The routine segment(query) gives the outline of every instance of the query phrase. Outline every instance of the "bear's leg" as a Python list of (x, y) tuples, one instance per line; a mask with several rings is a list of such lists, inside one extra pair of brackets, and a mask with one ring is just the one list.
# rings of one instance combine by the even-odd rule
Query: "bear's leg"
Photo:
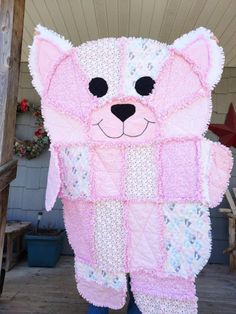
[(197, 314), (197, 298), (195, 294), (195, 285), (193, 281), (181, 278), (173, 277), (159, 277), (151, 274), (147, 274), (133, 273), (131, 276), (131, 285), (135, 300), (139, 308), (143, 314), (171, 314), (169, 313), (178, 314)]
[(126, 273), (120, 273), (116, 274), (107, 272), (90, 266), (80, 262), (77, 260), (75, 264), (76, 280), (77, 284), (77, 288), (82, 297), (86, 299), (90, 303), (98, 307), (107, 307), (113, 309), (119, 309), (125, 305), (126, 299), (127, 286)]
[(140, 294), (135, 294), (136, 301), (140, 309), (142, 314), (193, 314), (197, 314), (197, 306), (198, 305), (193, 302), (174, 299), (161, 298), (148, 295)]

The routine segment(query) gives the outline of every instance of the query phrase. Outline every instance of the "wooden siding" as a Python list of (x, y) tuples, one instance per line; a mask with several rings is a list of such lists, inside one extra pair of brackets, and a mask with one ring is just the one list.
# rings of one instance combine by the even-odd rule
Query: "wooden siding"
[(212, 30), (219, 39), (224, 49), (226, 56), (226, 66), (236, 66), (236, 0), (117, 0), (26, 0), (25, 22), (24, 27), (22, 54), (22, 61), (27, 61), (28, 57), (28, 45), (31, 45), (35, 26), (39, 23), (61, 34), (71, 41), (74, 45), (78, 45), (86, 41), (104, 37), (131, 36), (152, 38), (163, 42), (172, 43), (176, 38), (189, 31), (200, 26), (204, 26)]

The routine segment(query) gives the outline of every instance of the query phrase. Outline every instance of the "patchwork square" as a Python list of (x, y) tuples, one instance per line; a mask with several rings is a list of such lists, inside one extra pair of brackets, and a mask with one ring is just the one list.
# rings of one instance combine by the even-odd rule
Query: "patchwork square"
[(208, 260), (211, 250), (211, 229), (209, 213), (209, 209), (201, 204), (188, 204), (168, 203), (163, 206), (165, 226), (165, 248), (167, 252), (167, 257), (165, 265), (165, 269), (166, 273), (183, 277), (194, 278), (201, 270)]
[(142, 146), (144, 147), (127, 148), (125, 154), (126, 154), (125, 161), (126, 172), (125, 174), (126, 178), (125, 185), (125, 190), (127, 198), (134, 199), (154, 199), (158, 191), (156, 189), (156, 174), (157, 170), (155, 164), (155, 148), (148, 146)]
[(139, 271), (143, 269), (148, 270), (153, 270), (157, 271), (162, 269), (165, 252), (163, 245), (163, 224), (164, 224), (162, 212), (161, 213), (160, 208), (157, 204), (149, 202), (139, 202), (137, 203), (131, 203), (127, 206), (126, 219), (126, 223), (129, 227), (128, 228), (127, 253), (127, 260), (128, 268), (130, 272), (135, 271)]
[(95, 224), (95, 244), (97, 255), (97, 262), (99, 267), (106, 270), (114, 273), (118, 271), (124, 271), (125, 251), (125, 238), (124, 213), (124, 207), (122, 203), (117, 201), (109, 200), (111, 201), (100, 201), (95, 203), (95, 211), (96, 215)]
[(62, 192), (64, 196), (73, 199), (79, 198), (86, 199), (90, 196), (90, 185), (89, 180), (90, 182), (89, 173), (90, 169), (88, 148), (80, 146), (69, 146), (67, 147), (61, 147), (59, 150), (59, 155), (61, 163), (62, 173), (63, 179)]
[(122, 154), (120, 148), (109, 148), (97, 146), (93, 148), (92, 155), (93, 153), (92, 160), (93, 165), (94, 173), (93, 171), (94, 189), (95, 197), (99, 198), (103, 198), (120, 197), (121, 193), (122, 165), (123, 167), (122, 160)]
[(95, 229), (94, 227), (95, 223), (95, 219), (94, 208), (90, 202), (82, 201), (73, 201), (63, 198), (64, 219), (65, 225), (67, 232), (69, 242), (72, 247), (76, 257), (79, 260), (90, 265), (94, 265), (96, 261), (95, 257), (95, 246), (94, 235)]
[(161, 184), (161, 197), (165, 201), (199, 201), (201, 196), (200, 193), (200, 170), (198, 162), (199, 158), (198, 146), (198, 142), (193, 140), (177, 141), (173, 140), (161, 145), (160, 152), (160, 166), (162, 171), (160, 176)]

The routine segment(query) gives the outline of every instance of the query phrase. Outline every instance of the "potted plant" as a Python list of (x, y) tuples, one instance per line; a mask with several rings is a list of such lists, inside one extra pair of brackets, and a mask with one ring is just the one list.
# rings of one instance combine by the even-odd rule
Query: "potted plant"
[(42, 216), (42, 212), (38, 212), (38, 219), (36, 229), (25, 235), (26, 245), (27, 243), (28, 261), (28, 265), (31, 267), (54, 267), (59, 259), (61, 252), (63, 240), (65, 235), (65, 231), (56, 229), (49, 226), (47, 228), (43, 227), (41, 228), (39, 227)]

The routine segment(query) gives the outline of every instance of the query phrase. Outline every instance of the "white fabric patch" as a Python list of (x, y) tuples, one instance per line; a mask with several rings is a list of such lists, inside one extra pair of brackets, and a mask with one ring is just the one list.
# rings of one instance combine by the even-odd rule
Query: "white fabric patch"
[(209, 212), (208, 208), (200, 204), (193, 204), (189, 203), (185, 204), (169, 203), (163, 206), (165, 226), (165, 246), (167, 253), (167, 258), (165, 268), (165, 272), (171, 275), (175, 275), (187, 278), (188, 277), (195, 277), (200, 272), (207, 262), (210, 256), (211, 246), (211, 230)]
[(76, 260), (75, 265), (76, 272), (78, 276), (84, 278), (88, 281), (92, 281), (97, 283), (98, 284), (103, 286), (112, 288), (116, 290), (124, 289), (126, 286), (126, 277), (125, 273), (121, 273), (113, 274), (109, 273), (106, 271), (91, 267), (91, 266), (82, 263)]
[(124, 66), (122, 75), (123, 79), (123, 89), (125, 95), (129, 95), (142, 97), (136, 92), (135, 88), (135, 84), (138, 79), (144, 76), (151, 76), (155, 81), (163, 63), (169, 58), (169, 53), (166, 44), (160, 43), (156, 41), (150, 39), (136, 38), (129, 38), (125, 47), (124, 61)]
[(99, 102), (103, 102), (109, 99), (118, 95), (119, 84), (120, 76), (120, 63), (119, 40), (112, 38), (105, 38), (97, 41), (93, 41), (85, 43), (78, 47), (78, 54), (79, 62), (85, 74), (89, 81), (93, 78), (100, 77), (106, 80), (108, 87), (108, 91), (106, 95), (100, 98), (98, 98)]
[(95, 244), (99, 268), (115, 273), (119, 272), (124, 270), (125, 252), (124, 226), (123, 223), (123, 207), (121, 203), (117, 201), (100, 201), (95, 204), (96, 215), (95, 236)]
[(88, 147), (67, 147), (65, 148), (61, 148), (60, 153), (60, 159), (63, 163), (63, 184), (62, 188), (63, 196), (73, 199), (80, 197), (84, 198), (84, 199), (88, 198), (89, 194), (89, 170), (88, 151)]
[(156, 164), (155, 160), (154, 151), (152, 147), (144, 147), (130, 148), (126, 150), (126, 167), (127, 171), (126, 176), (126, 193), (128, 197), (133, 198), (150, 199), (154, 198), (157, 193), (156, 188), (157, 190), (156, 181)]

